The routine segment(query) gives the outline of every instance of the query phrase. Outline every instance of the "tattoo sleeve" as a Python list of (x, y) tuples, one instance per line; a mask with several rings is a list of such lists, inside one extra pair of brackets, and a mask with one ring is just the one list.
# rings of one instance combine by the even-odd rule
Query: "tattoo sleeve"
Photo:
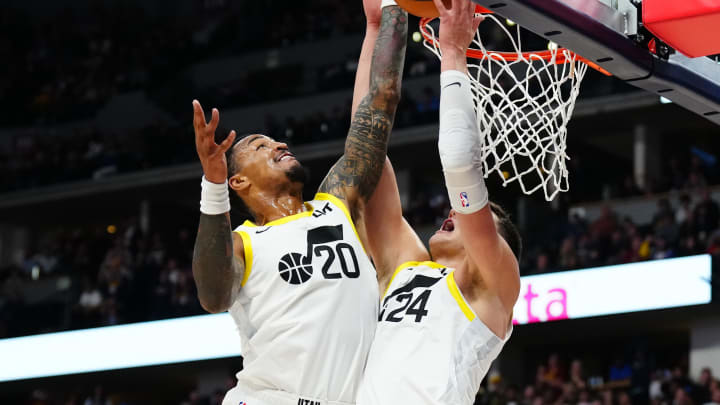
[(382, 174), (390, 134), (393, 124), (395, 112), (400, 98), (402, 76), (407, 38), (408, 20), (407, 13), (397, 6), (383, 7), (380, 30), (375, 44), (370, 75), (370, 90), (360, 104), (353, 118), (346, 142), (344, 154), (330, 171), (320, 187), (320, 191), (338, 196), (348, 201), (354, 217), (358, 199), (366, 202), (372, 195)]
[(229, 215), (211, 215), (201, 214), (197, 236), (193, 254), (192, 270), (201, 304), (208, 312), (221, 312), (226, 310), (231, 303), (237, 270), (236, 266), (244, 264), (234, 259), (233, 241)]

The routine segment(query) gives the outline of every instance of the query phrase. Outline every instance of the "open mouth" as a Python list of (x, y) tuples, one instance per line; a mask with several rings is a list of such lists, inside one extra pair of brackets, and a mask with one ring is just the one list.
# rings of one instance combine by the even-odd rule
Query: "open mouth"
[(295, 159), (294, 155), (291, 153), (287, 151), (282, 152), (276, 156), (275, 161), (278, 162), (294, 159)]
[(441, 231), (450, 232), (454, 231), (454, 223), (452, 219), (446, 219), (443, 223), (440, 229)]

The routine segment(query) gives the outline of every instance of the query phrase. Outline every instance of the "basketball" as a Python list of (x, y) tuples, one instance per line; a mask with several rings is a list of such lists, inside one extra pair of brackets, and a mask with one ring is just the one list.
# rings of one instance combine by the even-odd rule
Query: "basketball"
[(431, 0), (396, 0), (397, 4), (406, 11), (411, 14), (419, 17), (432, 18), (436, 18), (440, 15), (433, 1)]
[[(416, 16), (426, 18), (435, 18), (439, 17), (439, 13), (433, 1), (431, 0), (396, 0), (398, 5), (409, 13)], [(490, 13), (492, 12), (478, 5), (476, 5), (476, 13)], [(449, 0), (443, 0), (444, 4), (448, 5)]]

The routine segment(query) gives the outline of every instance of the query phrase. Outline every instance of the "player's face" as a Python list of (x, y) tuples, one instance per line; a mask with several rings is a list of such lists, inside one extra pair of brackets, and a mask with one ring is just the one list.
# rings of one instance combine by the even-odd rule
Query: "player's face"
[[(456, 212), (452, 209), (447, 218), (429, 241), (430, 252), (432, 257), (436, 257), (440, 255), (445, 256), (452, 256), (460, 254), (464, 254), (464, 247), (462, 239), (462, 234), (460, 222), (456, 220)], [(496, 226), (498, 225), (496, 214), (492, 213)]]
[(429, 240), (429, 245), (432, 257), (436, 257), (441, 252), (446, 255), (449, 254), (453, 255), (462, 253), (465, 250), (462, 242), (460, 228), (458, 221), (455, 220), (456, 214), (455, 210), (451, 210), (447, 219), (443, 222), (441, 226)]
[(247, 137), (234, 146), (237, 150), (233, 156), (240, 164), (241, 169), (238, 175), (242, 176), (254, 186), (262, 189), (266, 185), (278, 186), (290, 182), (304, 183), (304, 170), (301, 165), (290, 151), (285, 143), (278, 142), (267, 136), (256, 134)]

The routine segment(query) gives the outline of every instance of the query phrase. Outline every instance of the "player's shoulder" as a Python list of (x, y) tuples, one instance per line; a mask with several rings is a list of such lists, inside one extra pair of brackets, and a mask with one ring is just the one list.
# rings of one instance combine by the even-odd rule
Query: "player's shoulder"
[(393, 278), (401, 274), (413, 275), (414, 274), (431, 276), (436, 277), (442, 277), (448, 275), (453, 269), (441, 264), (431, 261), (409, 261), (401, 264), (396, 268), (393, 274)]
[(430, 269), (439, 270), (444, 270), (449, 268), (444, 265), (431, 261), (409, 261), (399, 265), (396, 269), (396, 272), (407, 270), (412, 271), (425, 270), (432, 270)]
[(420, 280), (417, 278), (430, 278), (437, 279), (445, 277), (452, 272), (452, 269), (438, 263), (430, 261), (409, 261), (398, 265), (389, 281), (384, 295), (387, 295), (388, 291), (401, 287), (411, 282)]
[(348, 205), (344, 198), (339, 197), (333, 194), (319, 191), (314, 196), (310, 203), (317, 209), (327, 205), (328, 204), (335, 206), (340, 209), (344, 212), (349, 212)]

